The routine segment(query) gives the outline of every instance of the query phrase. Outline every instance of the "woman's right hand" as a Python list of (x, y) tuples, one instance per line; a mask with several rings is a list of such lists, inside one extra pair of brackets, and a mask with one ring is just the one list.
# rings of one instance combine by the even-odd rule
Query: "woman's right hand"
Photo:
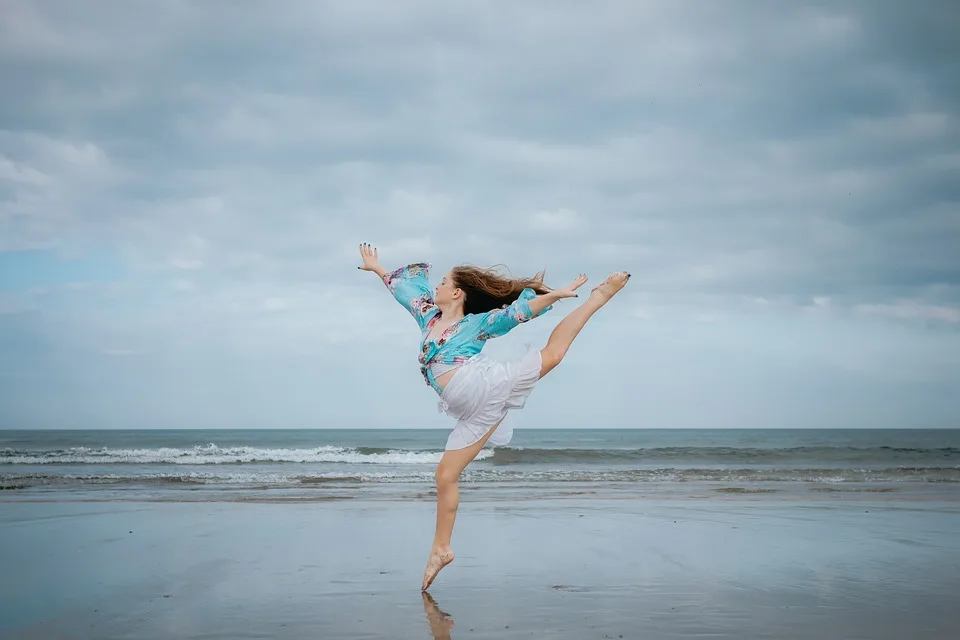
[(378, 252), (376, 248), (367, 243), (362, 243), (360, 246), (360, 252), (363, 263), (364, 264), (357, 269), (368, 271), (378, 272), (380, 269), (378, 254)]

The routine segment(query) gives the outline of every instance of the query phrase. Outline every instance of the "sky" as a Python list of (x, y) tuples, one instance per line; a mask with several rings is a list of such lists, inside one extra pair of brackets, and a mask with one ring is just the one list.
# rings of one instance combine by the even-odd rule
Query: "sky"
[[(518, 276), (546, 269), (548, 285), (562, 286), (584, 271), (595, 285), (613, 270), (631, 271), (630, 285), (586, 325), (562, 364), (540, 383), (524, 409), (511, 415), (514, 427), (775, 428), (960, 427), (960, 39), (960, 6), (948, 0), (913, 4), (879, 0), (783, 3), (638, 1), (567, 2), (315, 1), (99, 2), (2, 0), (0, 27), (0, 367), (0, 428), (449, 428), (418, 371), (418, 326), (373, 274), (357, 271), (359, 242), (374, 243), (386, 268), (429, 261), (433, 285), (453, 264), (505, 265)], [(552, 329), (579, 301), (570, 300), (486, 346), (485, 353), (506, 360), (545, 343)]]

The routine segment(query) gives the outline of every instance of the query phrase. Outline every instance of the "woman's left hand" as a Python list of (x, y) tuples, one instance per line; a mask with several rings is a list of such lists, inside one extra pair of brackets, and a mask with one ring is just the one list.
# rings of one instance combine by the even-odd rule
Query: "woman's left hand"
[(585, 274), (581, 274), (571, 283), (566, 287), (552, 291), (551, 293), (558, 299), (577, 297), (576, 290), (586, 283), (589, 280)]

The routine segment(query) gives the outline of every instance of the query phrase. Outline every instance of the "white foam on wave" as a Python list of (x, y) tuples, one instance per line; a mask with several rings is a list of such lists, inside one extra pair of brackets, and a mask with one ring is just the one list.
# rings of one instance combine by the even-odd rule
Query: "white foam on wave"
[[(388, 450), (383, 452), (364, 453), (355, 449), (330, 446), (294, 449), (269, 449), (253, 447), (220, 447), (214, 444), (187, 448), (123, 449), (77, 447), (58, 451), (24, 452), (0, 457), (0, 464), (172, 464), (192, 465), (256, 463), (337, 463), (360, 464), (434, 464), (439, 462), (443, 454), (437, 451)], [(480, 452), (476, 459), (480, 460), (492, 457), (493, 451), (488, 449)]]
[(219, 471), (211, 472), (185, 470), (181, 472), (97, 473), (37, 473), (0, 474), (0, 484), (26, 481), (43, 484), (57, 484), (77, 482), (85, 484), (108, 484), (125, 483), (130, 484), (159, 482), (170, 483), (225, 485), (289, 485), (294, 486), (336, 484), (376, 483), (433, 482), (433, 471), (391, 471), (384, 472), (366, 471), (361, 473), (339, 472), (321, 472), (305, 474), (294, 474), (268, 471), (240, 472)]

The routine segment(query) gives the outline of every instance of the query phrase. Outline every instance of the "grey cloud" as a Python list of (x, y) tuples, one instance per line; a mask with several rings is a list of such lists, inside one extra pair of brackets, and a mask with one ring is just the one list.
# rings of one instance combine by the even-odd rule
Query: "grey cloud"
[[(316, 357), (313, 375), (323, 377), (352, 338), (380, 362), (411, 355), (389, 341), (417, 337), (380, 284), (355, 270), (357, 242), (377, 242), (388, 266), (429, 259), (437, 276), (456, 262), (507, 263), (515, 274), (545, 269), (556, 286), (583, 269), (596, 280), (612, 269), (628, 268), (636, 277), (602, 335), (630, 334), (638, 357), (678, 371), (678, 385), (714, 380), (696, 370), (700, 352), (720, 378), (744, 365), (735, 347), (787, 376), (839, 375), (863, 403), (871, 394), (865, 371), (888, 364), (867, 341), (854, 341), (846, 363), (861, 357), (870, 365), (844, 368), (827, 356), (861, 327), (884, 326), (871, 336), (898, 344), (905, 366), (940, 380), (960, 365), (949, 358), (930, 365), (926, 331), (943, 341), (960, 327), (960, 191), (960, 122), (955, 3), (930, 1), (922, 9), (893, 2), (713, 3), (693, 8), (672, 2), (502, 4), (287, 2), (280, 9), (257, 3), (119, 3), (90, 7), (67, 2), (7, 2), (0, 30), (0, 70), (11, 98), (0, 103), (0, 251), (44, 247), (115, 254), (128, 272), (117, 286), (6, 297), (7, 319), (38, 312), (43, 322), (2, 328), (53, 353), (112, 353), (121, 366), (171, 372), (156, 354), (174, 351), (213, 384), (217, 364), (239, 357), (268, 358), (276, 379), (284, 358)], [(800, 341), (795, 351), (775, 356), (776, 328)], [(711, 350), (710, 338), (728, 331), (733, 348)], [(762, 385), (755, 371), (732, 379)], [(823, 334), (796, 318), (828, 323)], [(544, 340), (550, 325), (524, 329)], [(586, 344), (609, 349), (615, 344), (587, 337)]]
[[(432, 199), (467, 203), (451, 213), (460, 221), (480, 214), (497, 220), (536, 215), (545, 208), (568, 208), (615, 230), (662, 225), (660, 264), (688, 248), (710, 261), (712, 252), (744, 249), (738, 263), (779, 246), (786, 262), (815, 250), (794, 232), (811, 215), (861, 230), (882, 216), (900, 218), (903, 208), (952, 200), (953, 162), (927, 168), (932, 156), (956, 149), (957, 117), (935, 93), (916, 114), (908, 92), (928, 71), (921, 41), (935, 51), (946, 46), (936, 22), (919, 15), (864, 10), (864, 5), (810, 4), (772, 13), (747, 4), (689, 14), (669, 5), (609, 4), (602, 10), (571, 7), (546, 13), (516, 7), (494, 19), (486, 12), (438, 11), (433, 3), (416, 3), (400, 12), (385, 5), (361, 10), (344, 3), (300, 3), (278, 12), (231, 10), (227, 21), (216, 5), (177, 5), (164, 12), (119, 11), (105, 24), (94, 15), (20, 5), (20, 21), (44, 36), (21, 42), (4, 64), (20, 71), (25, 59), (46, 89), (23, 92), (25, 111), (34, 96), (60, 127), (73, 120), (67, 140), (96, 140), (96, 148), (135, 172), (114, 189), (119, 201), (98, 215), (142, 216), (176, 230), (178, 217), (152, 213), (224, 193), (235, 234), (213, 224), (224, 245), (237, 246), (238, 236), (270, 238), (267, 210), (298, 211), (306, 231), (310, 219), (355, 216), (389, 205), (397, 185), (413, 185)], [(911, 58), (876, 55), (857, 63), (880, 42), (915, 28), (928, 36), (910, 44)], [(884, 254), (896, 238), (862, 236), (858, 241)], [(954, 282), (953, 265), (945, 255), (941, 277)], [(138, 36), (147, 14), (155, 29)], [(848, 254), (863, 248), (853, 244), (838, 248)], [(677, 218), (697, 220), (689, 230)], [(906, 129), (906, 138), (883, 134)], [(714, 242), (729, 235), (731, 246)]]

